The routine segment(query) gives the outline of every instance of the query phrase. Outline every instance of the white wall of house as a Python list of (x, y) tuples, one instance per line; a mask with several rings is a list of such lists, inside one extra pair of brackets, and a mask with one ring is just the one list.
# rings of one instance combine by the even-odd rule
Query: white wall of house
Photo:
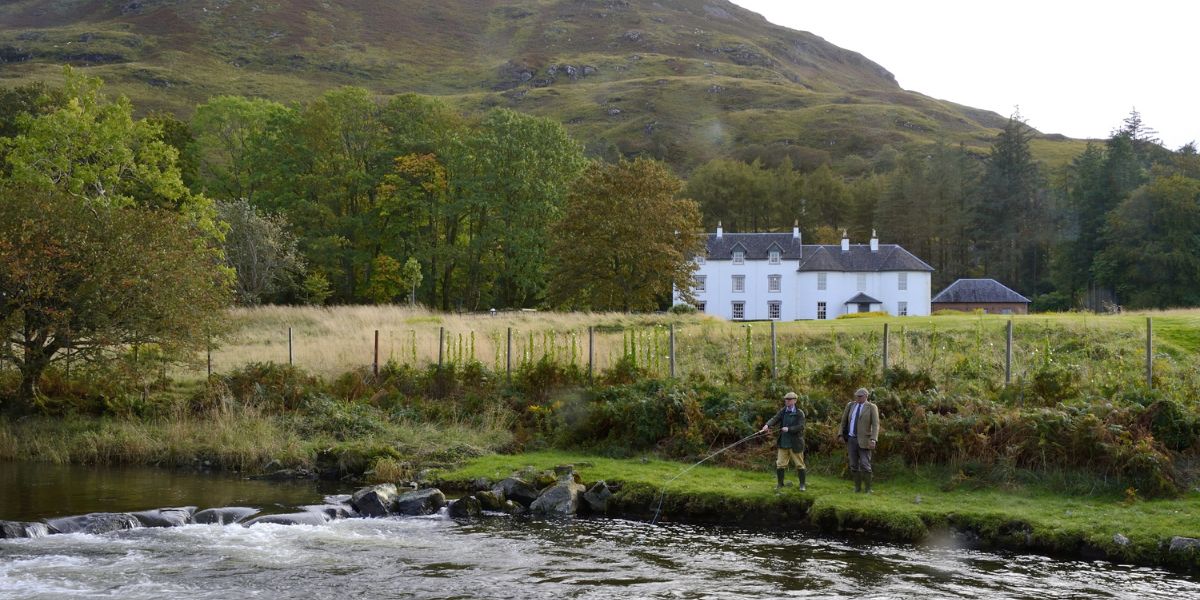
[[(902, 305), (907, 316), (926, 316), (930, 315), (931, 275), (928, 271), (902, 271), (865, 272), (861, 286), (858, 272), (825, 272), (825, 290), (818, 289), (819, 272), (797, 272), (798, 260), (785, 260), (773, 265), (767, 260), (746, 260), (740, 266), (729, 260), (706, 259), (698, 268), (697, 275), (705, 279), (704, 289), (695, 291), (697, 304), (703, 304), (704, 312), (734, 320), (735, 303), (742, 303), (742, 320), (765, 320), (769, 318), (770, 302), (780, 302), (780, 320), (818, 319), (819, 302), (825, 302), (825, 319), (832, 319), (848, 312), (857, 312), (858, 307), (844, 303), (861, 292), (882, 302), (869, 308), (900, 316)], [(780, 275), (780, 291), (774, 292), (769, 290), (769, 275)], [(733, 275), (744, 276), (744, 291), (734, 292)], [(899, 289), (900, 273), (906, 273), (906, 290)], [(682, 302), (677, 292), (674, 297), (675, 303)]]

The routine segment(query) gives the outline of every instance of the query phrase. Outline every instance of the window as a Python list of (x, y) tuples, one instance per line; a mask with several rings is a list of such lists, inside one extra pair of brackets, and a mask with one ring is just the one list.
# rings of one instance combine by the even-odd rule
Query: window
[(780, 259), (781, 255), (780, 250), (776, 249), (772, 249), (769, 253), (769, 264), (780, 264)]
[(705, 265), (706, 261), (705, 257), (703, 256), (697, 255), (694, 260), (697, 265)]
[(706, 275), (697, 275), (696, 278), (697, 284), (695, 288), (696, 292), (706, 292)]
[(781, 317), (781, 301), (772, 301), (768, 303), (768, 318), (772, 320), (779, 320)]
[(1000, 314), (1009, 315), (1013, 314), (1013, 310), (1010, 308), (1003, 308), (1000, 310)]
[(907, 302), (903, 301), (898, 302), (898, 307), (897, 312), (898, 316), (908, 316)]
[(768, 275), (768, 292), (776, 293), (781, 292), (781, 275)]
[(867, 273), (857, 273), (857, 291), (862, 292), (866, 290)]
[(705, 312), (706, 304), (705, 302), (697, 302), (695, 305), (698, 312), (703, 313)]
[(744, 257), (745, 253), (741, 250), (734, 250), (732, 256), (732, 260), (733, 264), (739, 265), (744, 263)]
[(900, 272), (898, 275), (898, 290), (904, 291), (907, 290), (907, 277), (908, 273), (904, 272)]
[(733, 292), (738, 293), (743, 293), (745, 290), (745, 275), (732, 275), (732, 286)]
[(737, 320), (743, 320), (745, 317), (745, 312), (744, 308), (745, 302), (732, 302), (732, 319)]
[(823, 291), (827, 289), (827, 273), (823, 272), (819, 272), (817, 275), (817, 291)]
[(817, 319), (822, 320), (827, 319), (826, 302), (817, 302)]

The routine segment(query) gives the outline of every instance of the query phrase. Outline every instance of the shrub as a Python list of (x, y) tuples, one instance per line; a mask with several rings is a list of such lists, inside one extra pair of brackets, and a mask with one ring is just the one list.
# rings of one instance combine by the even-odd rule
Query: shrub
[(680, 303), (672, 306), (669, 310), (669, 313), (681, 315), (689, 315), (696, 314), (697, 310), (695, 306), (685, 303)]

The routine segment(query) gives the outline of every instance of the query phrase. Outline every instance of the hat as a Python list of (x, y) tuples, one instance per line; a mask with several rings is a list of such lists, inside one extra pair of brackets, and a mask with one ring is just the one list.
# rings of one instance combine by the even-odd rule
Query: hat
[(785, 400), (792, 399), (797, 399), (797, 394), (793, 392), (788, 392), (784, 397)]
[(855, 396), (869, 396), (869, 391), (865, 388), (860, 388), (855, 392)]

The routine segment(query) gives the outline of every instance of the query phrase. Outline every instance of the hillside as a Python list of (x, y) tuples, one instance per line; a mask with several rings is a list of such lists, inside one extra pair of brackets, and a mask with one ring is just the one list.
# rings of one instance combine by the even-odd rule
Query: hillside
[[(19, 0), (0, 5), (0, 83), (8, 85), (59, 78), (59, 63), (73, 63), (106, 80), (112, 90), (131, 96), (140, 111), (169, 110), (185, 115), (198, 103), (217, 94), (261, 95), (279, 100), (304, 100), (337, 85), (358, 85), (385, 95), (411, 91), (442, 96), (469, 111), (500, 105), (561, 120), (596, 154), (649, 152), (685, 169), (719, 156), (790, 156), (802, 164), (855, 154), (868, 158), (884, 146), (942, 139), (984, 149), (1004, 121), (1003, 116), (902, 90), (885, 68), (858, 53), (832, 45), (814, 34), (780, 27), (725, 0), (445, 0), (434, 3), (411, 0), (261, 0), (255, 3), (226, 0)], [(1083, 148), (1081, 142), (1045, 135), (1034, 143), (1035, 152), (1050, 163), (1062, 163)]]

